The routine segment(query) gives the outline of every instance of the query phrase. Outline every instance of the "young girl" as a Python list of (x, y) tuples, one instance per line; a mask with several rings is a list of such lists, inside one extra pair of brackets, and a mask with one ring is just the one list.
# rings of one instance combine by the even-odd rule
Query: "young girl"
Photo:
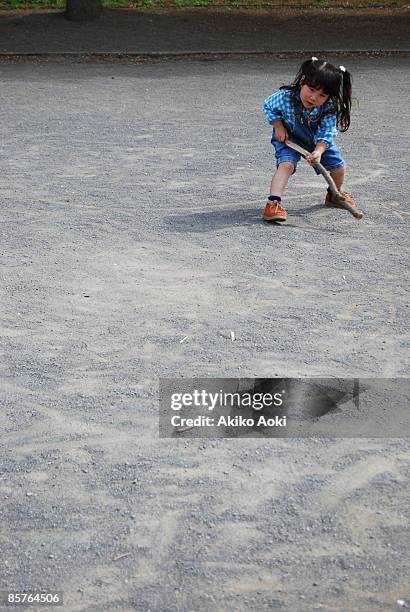
[[(310, 164), (315, 160), (321, 163), (330, 173), (339, 191), (341, 191), (345, 174), (345, 163), (340, 152), (333, 142), (338, 127), (343, 133), (349, 128), (351, 103), (351, 75), (342, 65), (338, 68), (327, 62), (314, 57), (303, 62), (292, 85), (282, 87), (264, 101), (263, 108), (269, 122), (275, 128), (271, 141), (275, 149), (277, 169), (272, 178), (269, 198), (264, 210), (263, 218), (268, 221), (286, 221), (287, 214), (282, 205), (282, 196), (290, 176), (296, 171), (296, 167), (301, 155), (289, 147), (284, 142), (286, 138), (298, 144), (311, 152), (307, 159)], [(328, 189), (324, 205), (339, 207)], [(347, 193), (341, 192), (350, 205), (355, 205), (352, 199)]]

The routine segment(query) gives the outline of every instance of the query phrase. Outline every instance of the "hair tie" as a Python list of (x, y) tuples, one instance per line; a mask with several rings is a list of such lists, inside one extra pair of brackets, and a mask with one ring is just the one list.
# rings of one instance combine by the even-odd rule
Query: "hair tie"
[[(343, 101), (343, 91), (344, 87), (343, 88), (344, 82), (344, 73), (346, 72), (346, 68), (344, 66), (340, 65), (339, 68), (342, 73), (341, 75), (340, 84), (340, 96)], [(343, 102), (343, 106), (345, 107), (347, 105)]]

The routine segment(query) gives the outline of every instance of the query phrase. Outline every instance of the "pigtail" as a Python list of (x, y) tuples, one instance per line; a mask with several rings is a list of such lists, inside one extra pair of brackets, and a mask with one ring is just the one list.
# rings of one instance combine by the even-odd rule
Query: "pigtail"
[(341, 78), (339, 98), (337, 106), (337, 119), (341, 132), (347, 131), (350, 125), (350, 119), (352, 88), (352, 81), (350, 73), (342, 66), (340, 66)]

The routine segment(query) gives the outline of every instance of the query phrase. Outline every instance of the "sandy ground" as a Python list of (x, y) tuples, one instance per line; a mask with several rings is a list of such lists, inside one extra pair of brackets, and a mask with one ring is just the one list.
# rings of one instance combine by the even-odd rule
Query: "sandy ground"
[(343, 211), (323, 209), (324, 182), (301, 164), (285, 196), (290, 219), (286, 226), (267, 225), (260, 221), (273, 163), (269, 129), (260, 110), (262, 99), (293, 76), (298, 61), (186, 62), (152, 65), (0, 65), (1, 93), (2, 318), (1, 588), (63, 589), (66, 610), (219, 611), (223, 610), (382, 611), (399, 609), (395, 601), (410, 596), (407, 529), (409, 521), (409, 431), (395, 439), (168, 440), (158, 438), (158, 379), (162, 376), (327, 376), (408, 377), (408, 216), (406, 174), (408, 163), (408, 59), (350, 59), (355, 86), (352, 129), (337, 139), (350, 167), (347, 186), (367, 215), (360, 223)]

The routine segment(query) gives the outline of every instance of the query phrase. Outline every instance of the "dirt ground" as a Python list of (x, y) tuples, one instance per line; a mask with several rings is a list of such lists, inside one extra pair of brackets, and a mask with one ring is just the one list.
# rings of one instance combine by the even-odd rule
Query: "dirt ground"
[(2, 255), (2, 422), (0, 536), (2, 589), (57, 589), (65, 592), (65, 610), (220, 611), (224, 610), (381, 611), (402, 609), (397, 600), (410, 601), (407, 528), (409, 523), (409, 431), (398, 438), (169, 440), (158, 438), (158, 381), (160, 377), (255, 376), (408, 377), (408, 213), (406, 176), (408, 164), (408, 58), (349, 58), (356, 89), (351, 130), (337, 139), (349, 167), (347, 186), (366, 214), (360, 223), (343, 211), (323, 209), (324, 182), (301, 163), (285, 197), (290, 221), (282, 227), (260, 221), (273, 163), (269, 129), (261, 112), (262, 99), (294, 75), (298, 60), (197, 61), (149, 65), (39, 64), (0, 64)]

